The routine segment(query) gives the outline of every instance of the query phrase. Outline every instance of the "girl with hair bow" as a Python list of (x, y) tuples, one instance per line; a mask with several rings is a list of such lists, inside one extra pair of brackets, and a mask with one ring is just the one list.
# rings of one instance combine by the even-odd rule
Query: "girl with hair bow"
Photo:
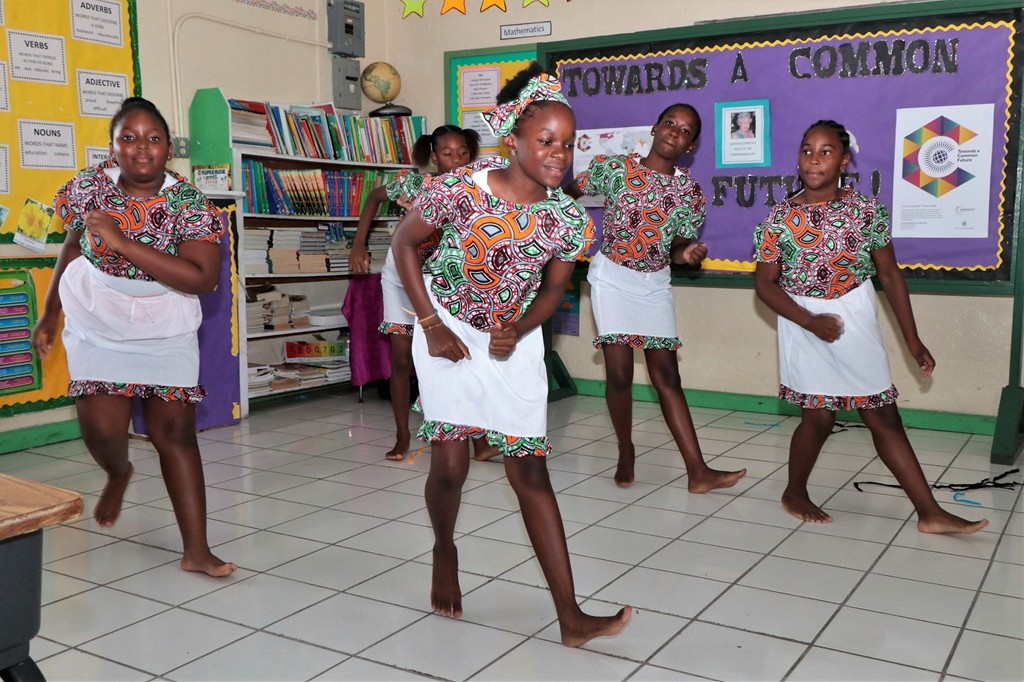
[[(606, 618), (588, 615), (577, 604), (564, 530), (545, 462), (550, 446), (546, 433), (548, 387), (540, 325), (557, 309), (578, 257), (593, 240), (593, 223), (580, 205), (558, 188), (572, 163), (576, 121), (555, 79), (535, 64), (512, 79), (498, 95), (498, 105), (486, 118), (512, 154), (506, 164), (474, 164), (432, 180), (396, 231), (393, 247), (400, 276), (418, 317), (413, 336), (413, 356), (419, 378), (424, 418), (419, 437), (432, 443), (432, 457), (424, 495), (435, 536), (431, 604), (437, 613), (458, 619), (463, 611), (454, 533), (462, 486), (468, 474), (468, 438), (482, 434), (502, 451), (507, 477), (518, 499), (526, 529), (552, 593), (564, 646), (577, 647), (596, 637), (617, 634), (631, 618), (630, 606)], [(437, 229), (441, 233), (440, 244), (422, 269), (415, 255), (418, 244)]]

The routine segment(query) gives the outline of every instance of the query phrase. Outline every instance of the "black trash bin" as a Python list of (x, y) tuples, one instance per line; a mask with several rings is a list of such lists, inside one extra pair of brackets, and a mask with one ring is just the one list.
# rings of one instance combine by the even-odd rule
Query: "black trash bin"
[(0, 678), (5, 682), (45, 682), (43, 675), (29, 655), (29, 642), (39, 633), (42, 590), (42, 529), (0, 541), (0, 601)]

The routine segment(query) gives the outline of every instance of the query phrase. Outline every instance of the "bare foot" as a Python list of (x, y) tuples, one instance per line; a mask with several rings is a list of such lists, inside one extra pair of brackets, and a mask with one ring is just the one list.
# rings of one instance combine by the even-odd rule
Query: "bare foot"
[(619, 454), (618, 463), (614, 477), (617, 486), (625, 488), (630, 486), (635, 480), (634, 466), (635, 462), (635, 451), (631, 444), (626, 450), (620, 447)]
[(386, 459), (392, 461), (400, 461), (404, 459), (409, 448), (411, 435), (407, 432), (403, 435), (400, 431), (396, 437), (396, 442), (393, 448), (385, 454)]
[(711, 490), (731, 487), (737, 483), (739, 479), (745, 476), (747, 472), (746, 468), (736, 471), (721, 471), (707, 468), (702, 472), (695, 475), (692, 474), (688, 476), (688, 491), (692, 493), (699, 494), (707, 492)]
[(989, 524), (988, 518), (975, 522), (971, 522), (948, 512), (942, 510), (926, 517), (919, 517), (918, 524), (918, 531), (925, 533), (951, 533), (970, 534), (980, 530)]
[(560, 623), (562, 644), (568, 647), (579, 647), (593, 639), (599, 637), (617, 635), (628, 623), (632, 614), (632, 607), (626, 606), (614, 616), (604, 617), (591, 616), (583, 614), (579, 623), (567, 624)]
[(805, 522), (816, 523), (831, 523), (834, 519), (811, 501), (806, 493), (791, 493), (787, 490), (782, 497), (782, 506), (789, 514)]
[(458, 577), (458, 565), (457, 550), (453, 544), (450, 551), (445, 551), (435, 546), (433, 553), (433, 564), (431, 597), (431, 604), (433, 611), (443, 616), (459, 619), (462, 615), (461, 594)]
[(473, 446), (473, 458), (477, 461), (487, 461), (495, 457), (500, 454), (500, 450), (498, 446), (492, 445), (487, 441), (486, 437), (472, 438)]
[(196, 557), (191, 557), (187, 555), (182, 558), (180, 565), (183, 570), (193, 572), (201, 572), (213, 577), (225, 577), (234, 572), (237, 568), (237, 564), (221, 561), (208, 550)]
[(108, 480), (94, 510), (94, 517), (99, 525), (103, 527), (112, 527), (119, 516), (123, 501), (123, 497), (134, 471), (132, 464), (128, 463), (125, 473), (114, 476), (108, 475)]

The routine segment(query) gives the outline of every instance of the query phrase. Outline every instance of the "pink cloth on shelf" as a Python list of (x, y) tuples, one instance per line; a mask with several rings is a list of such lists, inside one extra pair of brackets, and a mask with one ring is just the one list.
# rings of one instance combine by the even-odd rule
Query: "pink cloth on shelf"
[(348, 324), (350, 336), (350, 357), (351, 383), (356, 386), (361, 386), (372, 381), (389, 378), (391, 373), (391, 351), (388, 336), (377, 330), (383, 319), (383, 295), (380, 274), (354, 275), (350, 280), (342, 308), (342, 312)]

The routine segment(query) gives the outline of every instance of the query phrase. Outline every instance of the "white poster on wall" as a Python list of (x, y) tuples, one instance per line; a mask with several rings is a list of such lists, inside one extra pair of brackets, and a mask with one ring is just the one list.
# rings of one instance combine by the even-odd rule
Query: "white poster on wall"
[(5, 144), (0, 144), (0, 194), (10, 194), (9, 152), (9, 146)]
[(109, 147), (91, 146), (85, 146), (85, 167), (94, 167), (103, 163), (110, 157)]
[(988, 237), (994, 104), (986, 104), (898, 109), (896, 113), (892, 223), (893, 236), (904, 238), (983, 238)]
[(128, 74), (77, 69), (77, 74), (79, 109), (80, 115), (107, 118), (112, 117), (118, 110), (121, 104), (128, 96)]
[(15, 80), (35, 81), (44, 83), (67, 84), (67, 75), (64, 36), (31, 32), (8, 30), (7, 36), (11, 78)]
[(18, 126), (20, 155), (20, 164), (23, 169), (77, 169), (74, 124), (61, 122), (19, 119)]
[(71, 9), (72, 35), (74, 39), (119, 47), (123, 47), (122, 4), (115, 0), (69, 0)]
[(7, 70), (7, 63), (4, 61), (0, 61), (0, 111), (10, 111), (9, 96), (9, 88)]
[(500, 67), (485, 66), (487, 67), (471, 67), (463, 69), (461, 76), (461, 80), (459, 92), (460, 107), (464, 108), (483, 107), (492, 108), (495, 104), (500, 87)]

